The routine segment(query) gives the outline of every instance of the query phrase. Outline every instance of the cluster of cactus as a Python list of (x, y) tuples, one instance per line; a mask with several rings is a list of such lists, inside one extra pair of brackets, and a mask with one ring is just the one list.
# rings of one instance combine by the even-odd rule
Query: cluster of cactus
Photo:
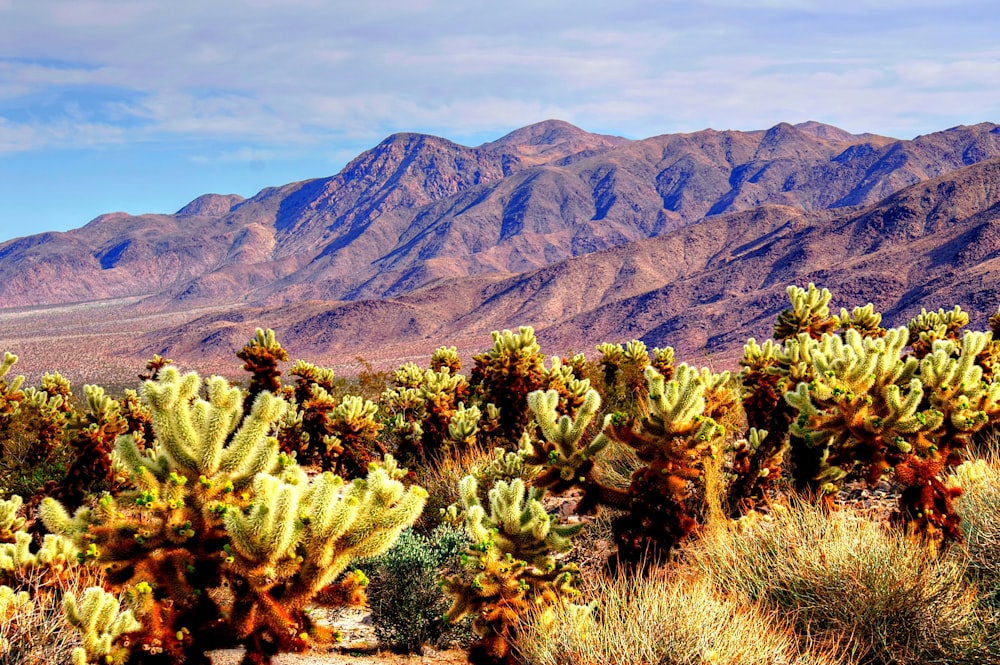
[[(393, 374), (393, 386), (383, 393), (382, 400), (394, 414), (393, 430), (398, 442), (398, 456), (406, 463), (428, 464), (439, 460), (457, 445), (468, 445), (474, 437), (472, 430), (478, 428), (478, 418), (472, 423), (472, 411), (465, 408), (470, 396), (469, 382), (462, 374), (452, 373), (452, 367), (456, 365), (449, 349), (439, 349), (430, 369), (424, 370), (411, 362), (403, 366)], [(463, 414), (455, 421), (460, 410)]]
[(829, 310), (830, 293), (811, 284), (805, 289), (788, 287), (792, 307), (781, 314), (774, 336), (782, 343), (748, 341), (740, 373), (748, 425), (770, 433), (762, 439), (758, 430), (735, 449), (733, 493), (745, 507), (753, 505), (780, 474), (785, 456), (792, 459), (789, 474), (798, 488), (832, 495), (848, 480), (858, 480), (872, 485), (888, 477), (903, 487), (896, 519), (938, 543), (959, 539), (959, 518), (952, 503), (961, 490), (943, 482), (943, 472), (958, 464), (973, 435), (1000, 421), (1000, 385), (993, 376), (994, 359), (1000, 356), (991, 332), (963, 331), (970, 317), (958, 307), (932, 312), (924, 310), (904, 327), (886, 330), (872, 304), (833, 316)]
[(80, 508), (73, 516), (55, 499), (43, 500), (39, 514), (49, 530), (73, 541), (82, 560), (102, 568), (112, 591), (120, 592), (145, 628), (132, 642), (132, 662), (144, 663), (205, 662), (204, 650), (216, 646), (246, 644), (248, 662), (265, 662), (273, 652), (303, 650), (310, 639), (328, 637), (310, 621), (305, 605), (331, 585), (355, 558), (374, 555), (388, 548), (401, 530), (417, 519), (427, 495), (420, 487), (406, 488), (399, 480), (404, 474), (390, 457), (350, 484), (327, 472), (311, 478), (290, 458), (282, 454), (272, 433), (285, 413), (286, 401), (266, 391), (260, 393), (244, 418), (243, 394), (219, 376), (206, 380), (207, 399), (200, 396), (201, 378), (168, 367), (161, 371), (159, 380), (144, 383), (143, 396), (151, 410), (155, 439), (141, 451), (131, 435), (120, 436), (113, 454), (117, 463), (127, 471), (132, 489), (114, 497), (105, 494), (93, 507)]
[[(17, 623), (42, 610), (37, 608), (62, 604), (67, 625), (79, 631), (81, 645), (73, 648), (71, 655), (73, 665), (103, 664), (118, 665), (127, 661), (129, 635), (143, 629), (130, 610), (121, 611), (120, 601), (99, 586), (87, 587), (80, 602), (66, 586), (71, 577), (79, 575), (77, 559), (79, 552), (71, 541), (58, 535), (47, 534), (41, 547), (32, 552), (33, 537), (25, 530), (28, 521), (21, 515), (22, 498), (15, 494), (9, 499), (0, 501), (0, 621), (17, 632)], [(6, 648), (0, 644), (0, 654)], [(31, 631), (26, 625), (22, 632)], [(41, 593), (50, 597), (42, 599)]]
[[(57, 373), (46, 373), (41, 379), (39, 386), (16, 391), (17, 408), (15, 421), (19, 430), (16, 434), (21, 444), (17, 452), (10, 448), (6, 450), (8, 460), (16, 463), (16, 475), (24, 479), (14, 484), (16, 490), (29, 495), (29, 504), (34, 505), (45, 495), (52, 495), (75, 507), (83, 504), (89, 495), (112, 487), (113, 475), (110, 453), (118, 436), (131, 431), (137, 438), (149, 437), (150, 428), (149, 414), (139, 402), (136, 393), (127, 391), (121, 401), (111, 398), (99, 385), (85, 385), (83, 389), (85, 401), (77, 405), (69, 381)], [(9, 442), (16, 435), (9, 420), (1, 436)], [(7, 353), (7, 370), (16, 362), (17, 357)], [(19, 376), (15, 383), (18, 387), (22, 381)]]
[(473, 357), (474, 365), (469, 381), (471, 387), (482, 403), (493, 403), (499, 410), (499, 419), (496, 429), (490, 433), (489, 443), (503, 446), (518, 441), (529, 421), (529, 414), (524, 406), (529, 393), (544, 387), (546, 375), (543, 356), (532, 327), (521, 327), (517, 333), (507, 330), (492, 333), (494, 343), (491, 350)]
[(614, 410), (633, 411), (646, 398), (646, 381), (644, 373), (646, 366), (651, 365), (668, 380), (672, 378), (674, 361), (674, 350), (670, 347), (654, 348), (651, 359), (645, 343), (640, 340), (632, 340), (624, 344), (604, 343), (598, 345), (597, 349), (601, 356), (598, 361), (603, 371), (603, 383), (602, 390), (604, 403)]

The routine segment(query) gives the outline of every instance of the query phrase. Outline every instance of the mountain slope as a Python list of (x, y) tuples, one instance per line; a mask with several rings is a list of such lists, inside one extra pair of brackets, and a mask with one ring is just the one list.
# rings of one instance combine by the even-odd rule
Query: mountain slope
[(560, 121), (546, 121), (472, 149), (433, 136), (396, 134), (354, 160), (337, 176), (266, 189), (252, 198), (205, 196), (173, 215), (105, 215), (74, 231), (11, 241), (0, 245), (0, 303), (10, 306), (77, 302), (110, 297), (147, 296), (146, 307), (162, 311), (231, 302), (269, 306), (308, 299), (347, 300), (394, 297), (438, 280), (484, 273), (514, 274), (683, 227), (708, 216), (769, 205), (792, 206), (806, 211), (873, 203), (899, 188), (980, 160), (1000, 156), (1000, 127), (988, 124), (955, 128), (906, 142), (869, 135), (856, 136), (818, 123), (784, 124), (759, 132), (706, 131), (633, 141), (587, 133)]

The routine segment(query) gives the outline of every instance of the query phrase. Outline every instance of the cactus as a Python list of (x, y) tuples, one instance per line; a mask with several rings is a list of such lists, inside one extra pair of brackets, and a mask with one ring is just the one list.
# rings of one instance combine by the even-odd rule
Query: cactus
[(107, 395), (102, 387), (85, 384), (84, 389), (87, 400), (87, 409), (74, 415), (69, 430), (69, 438), (75, 457), (64, 478), (58, 483), (46, 487), (46, 493), (66, 505), (75, 507), (82, 504), (87, 494), (110, 482), (112, 474), (111, 452), (118, 437), (128, 431), (128, 423), (121, 414), (119, 403)]
[(602, 355), (600, 361), (604, 371), (604, 395), (605, 401), (611, 409), (631, 411), (645, 398), (645, 388), (644, 369), (649, 363), (649, 355), (645, 343), (639, 340), (632, 340), (624, 344), (601, 343), (597, 348)]
[(431, 356), (430, 365), (430, 369), (439, 372), (447, 368), (449, 372), (454, 375), (461, 371), (462, 363), (455, 346), (447, 347), (442, 346), (436, 349)]
[(580, 531), (582, 524), (560, 524), (544, 510), (540, 501), (544, 490), (527, 488), (523, 481), (516, 479), (509, 483), (498, 480), (488, 492), (489, 514), (480, 502), (476, 477), (469, 475), (460, 482), (460, 497), (465, 510), (466, 529), (473, 544), (463, 557), (463, 571), (444, 579), (442, 588), (455, 599), (445, 618), (454, 623), (469, 613), (474, 616), (473, 629), (480, 640), (470, 648), (469, 661), (475, 665), (498, 664), (512, 665), (517, 662), (510, 648), (513, 637), (530, 609), (538, 610), (575, 599), (580, 593), (575, 587), (579, 574), (575, 564), (557, 563), (551, 552), (567, 551), (571, 546), (570, 539)]
[(544, 387), (546, 376), (543, 358), (532, 327), (521, 326), (517, 334), (508, 330), (492, 332), (494, 344), (490, 351), (473, 357), (475, 366), (468, 381), (482, 404), (493, 404), (499, 407), (497, 427), (493, 432), (484, 427), (483, 434), (498, 446), (510, 446), (512, 442), (518, 441), (529, 420), (526, 405), (527, 394)]
[(125, 662), (129, 655), (129, 648), (121, 643), (127, 634), (142, 630), (142, 624), (137, 621), (130, 610), (120, 611), (120, 604), (119, 600), (99, 587), (89, 587), (79, 602), (72, 593), (68, 593), (63, 600), (65, 615), (69, 623), (80, 631), (84, 646), (75, 648), (72, 653), (73, 665), (96, 665), (100, 663), (110, 665), (117, 665)]
[[(219, 376), (206, 381), (207, 398), (200, 397), (201, 378), (166, 367), (157, 381), (146, 381), (142, 394), (151, 412), (156, 440), (143, 452), (129, 435), (119, 437), (114, 453), (115, 461), (127, 470), (133, 489), (115, 498), (105, 494), (93, 509), (80, 509), (72, 516), (55, 499), (44, 500), (39, 515), (49, 529), (74, 541), (81, 560), (104, 568), (111, 589), (123, 592), (145, 628), (133, 641), (133, 657), (144, 663), (204, 662), (206, 648), (245, 643), (248, 663), (266, 662), (274, 651), (305, 649), (308, 631), (318, 635), (303, 608), (357, 557), (378, 553), (389, 546), (400, 530), (417, 519), (427, 495), (420, 487), (404, 488), (398, 479), (404, 474), (390, 457), (350, 485), (328, 472), (310, 479), (291, 459), (279, 453), (277, 440), (270, 435), (286, 411), (286, 402), (266, 391), (259, 394), (245, 418), (242, 393)], [(228, 588), (232, 603), (221, 603), (217, 591)]]
[[(626, 508), (628, 496), (623, 492), (605, 486), (594, 478), (595, 456), (611, 442), (603, 432), (587, 442), (585, 436), (588, 427), (599, 410), (601, 402), (599, 393), (591, 388), (573, 418), (557, 411), (560, 396), (554, 391), (538, 391), (528, 394), (529, 408), (540, 428), (542, 437), (539, 441), (527, 440), (522, 461), (526, 464), (538, 466), (544, 469), (533, 481), (533, 485), (559, 495), (575, 487), (582, 489), (583, 494), (575, 509), (578, 514), (585, 515), (595, 514), (601, 505), (609, 505), (619, 508)], [(613, 417), (608, 416), (604, 422), (609, 423)]]
[(960, 450), (966, 447), (974, 434), (1000, 419), (1000, 382), (986, 383), (976, 360), (991, 340), (990, 333), (966, 332), (959, 345), (947, 338), (936, 339), (924, 356), (901, 354), (909, 339), (909, 328), (888, 330), (883, 338), (865, 338), (855, 330), (847, 330), (843, 338), (826, 334), (810, 352), (815, 377), (809, 383), (801, 382), (784, 397), (799, 413), (790, 430), (822, 453), (823, 467), (814, 480), (826, 492), (836, 491), (845, 478), (859, 476), (872, 484), (895, 468), (897, 480), (905, 486), (896, 518), (944, 543), (960, 537), (951, 501), (957, 495), (939, 479), (942, 471), (961, 462)]
[(236, 354), (239, 359), (244, 361), (243, 369), (251, 373), (250, 383), (248, 387), (245, 403), (246, 414), (252, 406), (257, 395), (265, 391), (275, 394), (279, 394), (282, 388), (280, 378), (281, 373), (278, 367), (278, 363), (288, 361), (288, 354), (277, 341), (274, 331), (270, 329), (265, 330), (258, 328), (254, 337)]
[(388, 390), (382, 396), (384, 402), (401, 417), (398, 429), (398, 453), (402, 461), (409, 463), (427, 464), (438, 461), (457, 440), (452, 437), (450, 428), (460, 404), (464, 405), (470, 395), (469, 383), (462, 374), (453, 374), (446, 365), (439, 370), (430, 369), (422, 370), (412, 362), (394, 372), (395, 387)]
[(25, 377), (19, 376), (8, 379), (7, 375), (18, 360), (17, 356), (9, 352), (5, 352), (3, 360), (0, 364), (0, 457), (4, 452), (4, 445), (7, 434), (8, 428), (19, 409), (20, 405), (24, 398), (24, 393), (19, 389)]
[(718, 446), (725, 431), (710, 414), (723, 412), (733, 401), (728, 372), (717, 375), (705, 370), (699, 371), (683, 363), (677, 366), (674, 379), (668, 382), (651, 366), (645, 370), (649, 393), (648, 414), (635, 426), (627, 420), (613, 418), (604, 429), (606, 435), (632, 447), (646, 465), (634, 472), (629, 490), (628, 512), (613, 522), (620, 559), (629, 562), (636, 562), (651, 554), (654, 559), (663, 557), (696, 527), (698, 517), (692, 504), (691, 482), (701, 481), (704, 459), (718, 454)]
[(778, 316), (774, 329), (774, 339), (781, 341), (796, 337), (803, 332), (816, 339), (838, 327), (840, 321), (830, 316), (829, 303), (832, 295), (828, 289), (819, 289), (811, 282), (805, 289), (795, 286), (789, 286), (786, 291), (791, 302), (791, 308), (783, 310)]
[(956, 305), (950, 312), (940, 309), (936, 312), (930, 312), (922, 308), (920, 314), (908, 322), (907, 326), (911, 343), (913, 355), (918, 358), (922, 358), (931, 352), (935, 341), (947, 339), (957, 343), (961, 329), (969, 323), (969, 315)]

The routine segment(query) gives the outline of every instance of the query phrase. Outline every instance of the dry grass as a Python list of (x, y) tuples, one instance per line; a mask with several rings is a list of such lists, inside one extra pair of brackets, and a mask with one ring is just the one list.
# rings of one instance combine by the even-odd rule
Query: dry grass
[(963, 493), (957, 503), (957, 510), (962, 518), (963, 545), (970, 562), (970, 572), (981, 588), (982, 594), (988, 603), (1000, 610), (1000, 442), (994, 436), (983, 451), (984, 457), (980, 460), (967, 462), (958, 468), (955, 474), (957, 482), (963, 487)]
[(20, 572), (16, 580), (8, 581), (14, 590), (28, 592), (31, 602), (10, 608), (7, 615), (0, 614), (0, 665), (50, 665), (71, 662), (71, 651), (82, 644), (80, 633), (67, 624), (62, 607), (62, 599), (69, 592), (80, 598), (87, 587), (100, 586), (100, 578), (92, 569), (74, 566), (69, 574), (55, 576), (45, 567), (36, 567)]
[(746, 605), (721, 595), (706, 579), (685, 579), (661, 568), (645, 576), (625, 575), (600, 578), (593, 586), (590, 598), (597, 602), (591, 618), (581, 621), (577, 608), (559, 606), (547, 629), (531, 628), (519, 632), (516, 648), (524, 660), (532, 665), (574, 665), (578, 663), (610, 665), (780, 665), (832, 665), (839, 662), (832, 647), (813, 649), (802, 645), (788, 627), (759, 605)]
[(850, 511), (828, 511), (797, 500), (784, 509), (776, 511), (772, 519), (718, 525), (689, 546), (684, 554), (692, 569), (705, 576), (726, 596), (760, 604), (787, 617), (799, 635), (825, 639), (846, 638), (850, 647), (850, 662), (862, 664), (973, 663), (995, 662), (999, 655), (994, 625), (980, 600), (977, 589), (966, 581), (967, 561), (959, 550), (938, 556), (902, 533)]

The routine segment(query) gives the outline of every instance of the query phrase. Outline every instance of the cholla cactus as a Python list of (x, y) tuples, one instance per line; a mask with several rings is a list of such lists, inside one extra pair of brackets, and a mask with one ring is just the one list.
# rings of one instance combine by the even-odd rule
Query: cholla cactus
[[(401, 422), (396, 429), (399, 455), (403, 461), (425, 464), (438, 460), (455, 442), (465, 441), (466, 437), (457, 440), (452, 437), (450, 428), (460, 404), (464, 405), (470, 394), (469, 384), (464, 375), (451, 373), (449, 368), (423, 370), (411, 363), (400, 368), (393, 376), (397, 386), (383, 393), (383, 401), (396, 413)], [(419, 429), (419, 436), (414, 435)]]
[(521, 327), (517, 334), (508, 330), (492, 332), (494, 344), (491, 350), (473, 357), (475, 365), (470, 377), (470, 385), (482, 404), (493, 404), (499, 407), (497, 427), (493, 432), (484, 428), (483, 434), (500, 446), (509, 447), (518, 441), (529, 420), (526, 405), (527, 394), (544, 387), (546, 375), (543, 358), (532, 327)]
[(896, 478), (906, 486), (900, 504), (900, 518), (935, 537), (950, 539), (961, 537), (950, 501), (956, 495), (944, 486), (939, 476), (948, 467), (960, 463), (959, 451), (976, 431), (1000, 419), (1000, 383), (985, 384), (976, 359), (990, 340), (989, 333), (966, 332), (959, 347), (949, 339), (937, 339), (925, 357), (901, 356), (910, 336), (907, 327), (889, 330), (883, 338), (864, 338), (856, 331), (848, 329), (843, 338), (825, 335), (811, 352), (815, 379), (786, 394), (786, 401), (800, 412), (791, 430), (823, 453), (824, 467), (815, 480), (828, 491), (834, 491), (845, 477), (859, 475), (872, 483), (895, 468)]
[(645, 368), (649, 363), (649, 355), (645, 343), (639, 340), (632, 340), (624, 344), (601, 343), (597, 348), (602, 355), (600, 361), (604, 370), (604, 389), (606, 401), (611, 409), (632, 411), (645, 397), (645, 382), (643, 373)]
[(931, 351), (935, 341), (945, 339), (957, 342), (959, 338), (959, 333), (969, 322), (969, 315), (956, 305), (952, 310), (946, 312), (943, 308), (934, 313), (922, 308), (921, 313), (908, 322), (907, 326), (914, 355), (921, 359)]
[(128, 423), (122, 415), (119, 403), (105, 393), (103, 388), (93, 385), (85, 385), (84, 390), (87, 400), (87, 409), (74, 414), (68, 430), (69, 442), (75, 452), (75, 458), (63, 479), (54, 487), (45, 488), (51, 496), (66, 505), (75, 507), (81, 505), (88, 494), (106, 485), (112, 477), (111, 452), (118, 437), (129, 431)]
[(83, 646), (75, 648), (72, 653), (72, 665), (116, 665), (126, 662), (129, 655), (129, 648), (121, 643), (127, 634), (140, 631), (143, 625), (135, 619), (131, 610), (120, 611), (121, 607), (119, 600), (99, 587), (90, 587), (84, 593), (83, 598), (78, 602), (73, 593), (68, 593), (63, 600), (65, 615), (70, 625), (78, 629), (82, 636)]
[[(81, 509), (72, 517), (56, 500), (43, 500), (39, 515), (50, 530), (74, 540), (81, 560), (94, 562), (105, 569), (111, 586), (127, 595), (145, 629), (133, 642), (141, 663), (181, 663), (215, 645), (246, 643), (249, 662), (263, 662), (276, 650), (303, 650), (311, 626), (304, 605), (349, 564), (352, 557), (372, 555), (389, 546), (400, 530), (417, 519), (427, 494), (419, 487), (404, 488), (398, 479), (402, 474), (391, 458), (348, 486), (330, 473), (309, 480), (301, 468), (279, 452), (277, 439), (269, 436), (286, 411), (285, 401), (263, 391), (244, 418), (241, 391), (219, 376), (206, 380), (207, 399), (199, 397), (200, 377), (167, 367), (158, 381), (146, 381), (142, 392), (152, 414), (156, 439), (144, 452), (130, 436), (120, 436), (114, 454), (116, 462), (127, 471), (134, 489), (115, 498), (105, 495), (93, 509)], [(216, 591), (225, 585), (233, 597), (231, 608), (219, 604)]]
[(462, 363), (455, 346), (447, 347), (443, 347), (436, 348), (431, 357), (430, 364), (430, 368), (435, 371), (441, 371), (446, 368), (453, 375), (461, 371)]
[(476, 405), (466, 408), (464, 403), (460, 402), (448, 424), (448, 435), (454, 445), (462, 447), (468, 447), (474, 445), (479, 429), (479, 424), (482, 413)]
[[(624, 493), (604, 486), (593, 477), (595, 456), (608, 445), (609, 439), (602, 432), (587, 443), (585, 435), (600, 407), (600, 394), (595, 390), (589, 390), (582, 404), (573, 417), (558, 412), (559, 396), (555, 391), (529, 393), (528, 404), (543, 437), (538, 441), (526, 440), (523, 458), (525, 463), (545, 469), (533, 481), (534, 485), (559, 495), (575, 487), (583, 488), (583, 494), (576, 508), (577, 514), (594, 514), (600, 505), (612, 505), (623, 509), (628, 499)], [(606, 423), (612, 420), (609, 414)]]
[(265, 391), (275, 394), (279, 394), (282, 388), (280, 378), (281, 373), (277, 365), (288, 360), (288, 354), (277, 341), (274, 331), (270, 329), (265, 330), (257, 328), (254, 337), (236, 354), (238, 358), (244, 361), (243, 369), (251, 373), (251, 377), (245, 401), (245, 408), (248, 413), (257, 395)]
[(792, 307), (781, 312), (775, 324), (774, 339), (783, 341), (803, 333), (817, 339), (823, 334), (831, 331), (838, 326), (838, 321), (830, 316), (829, 303), (832, 295), (828, 289), (819, 289), (811, 282), (806, 289), (795, 286), (788, 286), (787, 293)]
[(18, 357), (10, 352), (5, 352), (3, 360), (0, 364), (0, 455), (3, 455), (3, 439), (12, 420), (17, 413), (20, 405), (24, 398), (24, 393), (19, 389), (25, 377), (19, 376), (8, 379), (8, 374), (12, 368), (18, 361)]
[(463, 558), (463, 571), (444, 580), (442, 588), (455, 599), (446, 616), (453, 623), (468, 614), (474, 614), (473, 629), (480, 639), (470, 650), (469, 659), (474, 665), (497, 664), (512, 665), (517, 662), (510, 650), (511, 639), (531, 608), (535, 610), (575, 599), (579, 594), (575, 586), (579, 573), (575, 565), (557, 563), (551, 553), (570, 549), (570, 538), (578, 533), (582, 526), (559, 524), (545, 510), (540, 501), (543, 491), (539, 489), (528, 490), (522, 480), (516, 479), (509, 483), (498, 480), (488, 492), (489, 514), (479, 501), (477, 479), (468, 475), (460, 482), (460, 493), (465, 512), (466, 529), (474, 544)]
[(870, 303), (862, 307), (855, 307), (849, 314), (846, 309), (841, 309), (840, 314), (836, 319), (839, 328), (844, 330), (849, 329), (857, 329), (863, 336), (872, 337), (878, 337), (884, 335), (886, 330), (880, 326), (882, 315), (874, 310), (874, 305)]
[(654, 347), (653, 352), (653, 358), (651, 364), (667, 381), (673, 378), (675, 359), (675, 353), (673, 348), (668, 346), (663, 348)]
[(559, 396), (559, 411), (572, 415), (583, 403), (591, 388), (589, 379), (577, 375), (577, 369), (571, 364), (563, 363), (562, 359), (555, 355), (551, 359), (551, 368), (547, 370), (544, 389), (556, 391)]
[[(636, 426), (626, 421), (612, 419), (605, 428), (606, 435), (632, 447), (646, 466), (634, 472), (629, 492), (628, 512), (613, 523), (621, 559), (636, 562), (649, 554), (662, 557), (697, 526), (697, 516), (689, 503), (692, 482), (701, 480), (703, 459), (717, 454), (724, 428), (708, 415), (722, 401), (730, 404), (734, 398), (722, 399), (723, 386), (729, 386), (729, 373), (715, 375), (707, 371), (699, 371), (683, 363), (676, 368), (675, 378), (668, 382), (651, 366), (645, 372), (649, 390), (648, 415)], [(712, 393), (712, 399), (706, 400), (706, 393)]]

